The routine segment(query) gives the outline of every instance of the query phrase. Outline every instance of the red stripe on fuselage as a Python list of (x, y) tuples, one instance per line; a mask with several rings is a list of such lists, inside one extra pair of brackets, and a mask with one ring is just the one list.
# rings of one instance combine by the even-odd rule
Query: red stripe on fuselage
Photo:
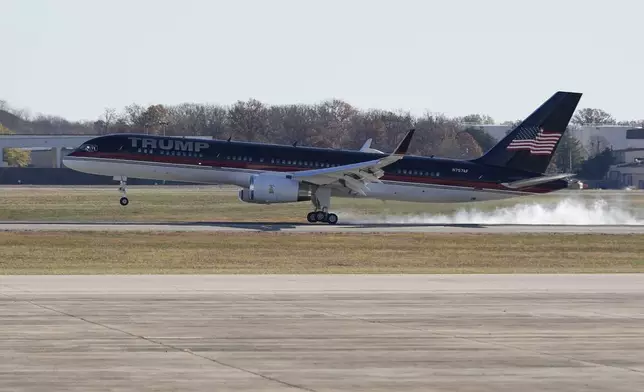
[[(127, 160), (135, 162), (152, 162), (170, 164), (176, 164), (189, 165), (197, 167), (206, 167), (240, 169), (259, 170), (279, 172), (291, 172), (309, 170), (314, 170), (315, 168), (304, 167), (284, 166), (267, 163), (263, 163), (248, 161), (208, 160), (196, 157), (170, 156), (165, 156), (134, 153), (112, 153), (98, 152), (92, 153), (80, 151), (75, 151), (69, 156), (94, 158)], [(465, 187), (484, 190), (511, 190), (499, 183), (492, 182), (453, 179), (421, 176), (423, 177), (395, 174), (386, 174), (380, 179), (384, 181), (394, 181), (413, 184), (439, 185)], [(521, 189), (521, 192), (532, 193), (547, 193), (554, 190), (537, 186)]]

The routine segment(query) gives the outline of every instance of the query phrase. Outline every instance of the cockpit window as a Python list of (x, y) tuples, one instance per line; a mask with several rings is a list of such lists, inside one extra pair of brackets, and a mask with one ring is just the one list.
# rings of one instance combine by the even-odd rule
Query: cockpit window
[(85, 144), (80, 147), (81, 152), (82, 151), (91, 152), (96, 152), (98, 149), (97, 145), (91, 144)]

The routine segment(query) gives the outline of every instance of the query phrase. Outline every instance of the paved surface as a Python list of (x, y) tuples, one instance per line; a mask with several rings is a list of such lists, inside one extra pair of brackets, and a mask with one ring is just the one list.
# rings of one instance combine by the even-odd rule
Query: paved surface
[(285, 232), (316, 233), (321, 232), (372, 233), (387, 232), (470, 233), (580, 233), (625, 234), (644, 234), (644, 225), (505, 225), (471, 224), (357, 224), (350, 225), (306, 224), (276, 222), (170, 222), (162, 223), (128, 222), (124, 223), (102, 222), (85, 223), (81, 222), (0, 222), (0, 231), (159, 231), (184, 232), (195, 231), (218, 232)]
[(644, 380), (644, 275), (544, 275), (270, 276), (0, 276), (0, 391), (84, 391), (107, 390), (130, 391), (478, 391), (612, 391), (642, 391)]

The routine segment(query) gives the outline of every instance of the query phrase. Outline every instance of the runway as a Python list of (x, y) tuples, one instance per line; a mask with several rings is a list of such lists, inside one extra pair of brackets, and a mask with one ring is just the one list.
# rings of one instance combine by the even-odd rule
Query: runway
[(586, 233), (609, 234), (644, 234), (644, 225), (506, 225), (484, 224), (390, 224), (386, 223), (339, 225), (275, 222), (126, 222), (45, 222), (41, 221), (21, 222), (6, 221), (0, 223), (0, 231), (105, 231), (134, 232), (138, 231), (179, 232), (273, 232), (296, 233), (375, 233), (410, 232), (443, 233), (492, 233), (503, 234), (526, 233)]
[(644, 381), (644, 275), (379, 275), (309, 276), (0, 276), (0, 391), (50, 390), (189, 391), (538, 391), (640, 391)]

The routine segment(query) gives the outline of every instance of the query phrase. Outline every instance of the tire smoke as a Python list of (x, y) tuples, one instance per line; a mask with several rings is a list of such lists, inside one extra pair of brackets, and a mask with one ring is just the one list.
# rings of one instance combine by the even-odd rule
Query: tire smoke
[(422, 224), (473, 224), (540, 225), (644, 225), (644, 219), (637, 216), (626, 204), (623, 200), (607, 200), (603, 199), (589, 200), (583, 200), (572, 198), (566, 198), (553, 203), (520, 203), (512, 206), (495, 208), (494, 210), (462, 209), (450, 214), (424, 214), (372, 217), (359, 218), (354, 215), (352, 219), (345, 219), (355, 223)]

